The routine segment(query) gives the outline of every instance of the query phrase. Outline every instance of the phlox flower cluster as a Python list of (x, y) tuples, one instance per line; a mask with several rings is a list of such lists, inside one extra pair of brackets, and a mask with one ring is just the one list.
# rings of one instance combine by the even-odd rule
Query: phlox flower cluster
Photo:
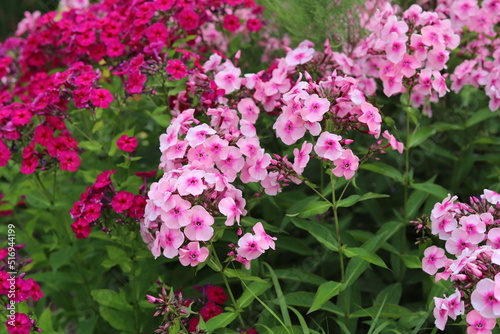
[[(102, 231), (109, 233), (112, 228), (109, 223), (113, 221), (122, 225), (129, 223), (133, 223), (144, 216), (144, 210), (146, 203), (146, 199), (144, 195), (140, 194), (136, 194), (126, 191), (117, 191), (114, 186), (110, 176), (117, 171), (107, 170), (97, 176), (94, 185), (87, 187), (85, 192), (81, 194), (79, 201), (75, 202), (70, 212), (71, 218), (75, 221), (70, 225), (77, 238), (82, 239), (87, 238), (91, 231), (91, 226), (100, 226)], [(144, 183), (139, 190), (141, 192), (145, 190), (147, 186), (147, 178), (155, 176), (156, 170), (149, 172), (137, 172), (136, 175), (144, 179)]]
[(452, 91), (459, 92), (464, 85), (470, 85), (476, 87), (484, 87), (485, 94), (490, 98), (489, 107), (493, 112), (500, 107), (500, 76), (499, 72), (500, 60), (500, 37), (498, 33), (498, 24), (500, 20), (500, 1), (494, 0), (477, 1), (473, 0), (462, 0), (456, 1), (438, 0), (434, 10), (440, 17), (451, 20), (451, 25), (455, 32), (464, 36), (460, 49), (459, 54), (464, 60), (458, 65), (450, 76)]
[(44, 296), (38, 283), (33, 278), (27, 278), (25, 273), (17, 275), (23, 267), (32, 262), (32, 259), (24, 260), (19, 256), (19, 250), (24, 248), (25, 244), (20, 245), (15, 245), (13, 251), (9, 248), (0, 248), (0, 299), (7, 307), (7, 317), (6, 326), (8, 334), (29, 334), (33, 330), (42, 332), (37, 327), (34, 320), (30, 318), (27, 314), (16, 312), (11, 313), (10, 309), (16, 310), (16, 304), (26, 301), (31, 298), (32, 300), (37, 301)]
[(381, 1), (367, 1), (365, 9), (360, 12), (361, 27), (369, 31), (369, 35), (362, 38), (346, 52), (333, 52), (329, 49), (326, 53), (338, 64), (338, 69), (345, 73), (353, 76), (361, 82), (360, 89), (369, 95), (373, 94), (377, 88), (374, 79), (381, 79), (383, 86), (383, 93), (387, 96), (408, 92), (415, 107), (423, 106), (429, 99), (434, 103), (439, 98), (444, 96), (449, 90), (446, 85), (445, 79), (447, 75), (441, 73), (447, 66), (451, 51), (459, 45), (460, 37), (452, 28), (450, 20), (441, 18), (437, 13), (423, 10), (419, 5), (413, 5), (403, 13), (399, 13), (399, 8), (387, 2)]
[(500, 194), (486, 189), (480, 198), (471, 197), (469, 204), (458, 202), (456, 197), (449, 196), (440, 203), (436, 203), (431, 213), (430, 219), (432, 233), (445, 241), (445, 250), (434, 245), (426, 248), (422, 262), (422, 269), (427, 273), (435, 276), (436, 281), (444, 279), (452, 282), (455, 293), (445, 298), (434, 297), (435, 305), (434, 313), (436, 327), (443, 330), (449, 317), (455, 320), (457, 316), (467, 314), (468, 333), (490, 333), (495, 326), (497, 317), (500, 319)]
[[(150, 186), (141, 232), (155, 258), (163, 254), (167, 258), (179, 257), (179, 261), (184, 265), (194, 266), (205, 261), (209, 254), (208, 248), (199, 245), (210, 241), (214, 235), (214, 227), (219, 229), (224, 228), (216, 225), (214, 217), (225, 216), (225, 227), (240, 225), (241, 217), (246, 215), (245, 206), (246, 202), (241, 191), (232, 184), (238, 176), (243, 183), (259, 182), (265, 187), (272, 187), (269, 174), (267, 169), (271, 164), (272, 157), (263, 151), (251, 121), (240, 120), (236, 110), (225, 108), (209, 109), (206, 114), (211, 118), (210, 125), (205, 123), (201, 124), (194, 117), (194, 109), (187, 109), (173, 119), (165, 134), (160, 136), (160, 150), (162, 154), (160, 166), (164, 171), (162, 178)], [(237, 251), (241, 262), (253, 259), (269, 248), (263, 239), (259, 243), (259, 254), (254, 253), (248, 254), (241, 250)], [(262, 227), (261, 234), (267, 236)]]

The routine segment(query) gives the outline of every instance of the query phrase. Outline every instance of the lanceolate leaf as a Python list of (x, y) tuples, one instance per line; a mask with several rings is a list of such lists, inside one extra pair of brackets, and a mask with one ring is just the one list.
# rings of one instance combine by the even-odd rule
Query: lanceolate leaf
[(338, 251), (338, 243), (333, 234), (327, 226), (318, 222), (315, 222), (310, 220), (293, 217), (288, 217), (296, 227), (306, 230), (324, 246), (329, 249), (333, 251)]

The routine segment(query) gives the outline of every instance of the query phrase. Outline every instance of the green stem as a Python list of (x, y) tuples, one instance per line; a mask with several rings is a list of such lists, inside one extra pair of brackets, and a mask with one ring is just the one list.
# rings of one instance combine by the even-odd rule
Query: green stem
[[(343, 251), (343, 247), (341, 237), (340, 228), (340, 224), (338, 216), (338, 212), (337, 201), (335, 193), (335, 186), (336, 180), (334, 175), (331, 175), (332, 196), (333, 210), (335, 226), (337, 239), (339, 245), (338, 248), (339, 257), (341, 274), (341, 283), (344, 284), (345, 282), (345, 268)], [(349, 301), (345, 295), (343, 299), (344, 301), (344, 311), (345, 323), (347, 327), (349, 320)], [(348, 185), (348, 183), (341, 194), (343, 194)], [(343, 294), (345, 292), (340, 292)]]
[(245, 324), (241, 315), (241, 310), (239, 305), (235, 298), (226, 276), (224, 272), (225, 268), (223, 268), (223, 267), (214, 248), (212, 248), (212, 254), (214, 254), (214, 258), (217, 262), (217, 267), (222, 268), (220, 272), (232, 303), (235, 310), (238, 314), (238, 318), (241, 326), (241, 329), (246, 329)]
[(38, 172), (33, 173), (35, 174), (36, 179), (42, 190), (45, 198), (48, 200), (52, 207), (53, 205), (54, 207), (54, 202), (52, 198), (50, 197), (52, 197), (41, 180), (41, 179)]

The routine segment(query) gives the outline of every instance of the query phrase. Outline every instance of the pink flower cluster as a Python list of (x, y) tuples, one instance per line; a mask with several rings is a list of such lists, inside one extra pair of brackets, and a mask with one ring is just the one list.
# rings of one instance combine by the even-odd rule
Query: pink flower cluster
[(15, 274), (24, 266), (32, 262), (32, 260), (21, 260), (18, 250), (23, 248), (25, 244), (13, 246), (13, 249), (9, 248), (0, 248), (0, 300), (6, 297), (7, 313), (6, 327), (9, 334), (29, 334), (32, 329), (38, 330), (34, 321), (24, 313), (14, 312), (15, 308), (9, 311), (15, 303), (20, 303), (30, 299), (37, 301), (44, 296), (37, 282), (31, 278), (26, 278), (26, 273), (23, 273), (18, 276)]
[(464, 85), (471, 85), (477, 88), (482, 86), (490, 100), (489, 106), (492, 111), (497, 110), (500, 106), (500, 73), (498, 69), (500, 64), (500, 39), (497, 26), (500, 21), (500, 0), (487, 0), (479, 2), (475, 0), (461, 0), (457, 1), (439, 0), (436, 4), (435, 11), (440, 17), (449, 19), (455, 32), (464, 36), (464, 41), (460, 47), (459, 55), (464, 59), (455, 69), (450, 78), (452, 83), (451, 89), (458, 93)]
[[(80, 200), (75, 202), (70, 212), (71, 216), (74, 221), (70, 226), (78, 239), (88, 238), (92, 226), (99, 225), (104, 232), (110, 232), (109, 221), (116, 221), (116, 223), (124, 224), (129, 221), (135, 222), (144, 216), (144, 208), (146, 204), (145, 196), (140, 194), (136, 195), (130, 192), (124, 191), (116, 191), (110, 176), (117, 171), (106, 170), (97, 176), (96, 181), (92, 186), (88, 187), (84, 193), (80, 196)], [(154, 171), (151, 173), (139, 173), (139, 176), (144, 177), (145, 183), (147, 176), (151, 177), (155, 175)], [(140, 188), (146, 189), (146, 183)], [(113, 213), (119, 214), (118, 218)]]
[(362, 83), (361, 88), (366, 94), (371, 95), (376, 91), (376, 85), (373, 79), (377, 78), (382, 81), (384, 95), (389, 96), (405, 92), (410, 92), (411, 99), (415, 107), (424, 105), (427, 99), (436, 102), (438, 98), (444, 96), (449, 90), (446, 85), (445, 79), (446, 75), (442, 75), (441, 71), (447, 68), (450, 52), (459, 45), (460, 37), (453, 29), (450, 20), (441, 18), (437, 13), (423, 10), (419, 5), (413, 5), (401, 14), (398, 14), (398, 8), (385, 1), (368, 1), (365, 9), (361, 11), (361, 25), (370, 32), (369, 36), (360, 39), (352, 48), (350, 52), (333, 52), (328, 48), (327, 54), (338, 64), (336, 68), (347, 74), (352, 75)]
[(178, 255), (181, 264), (194, 266), (206, 260), (209, 254), (208, 248), (200, 247), (200, 243), (210, 242), (214, 234), (215, 221), (214, 217), (221, 215), (225, 216), (225, 226), (233, 226), (235, 222), (239, 225), (241, 216), (246, 215), (245, 202), (241, 191), (232, 184), (238, 175), (243, 183), (256, 182), (266, 185), (266, 180), (270, 178), (267, 169), (272, 159), (261, 147), (252, 124), (239, 117), (236, 110), (226, 108), (209, 109), (207, 113), (211, 119), (210, 124), (200, 124), (194, 117), (194, 109), (185, 110), (172, 121), (165, 134), (160, 137), (160, 149), (162, 153), (160, 168), (165, 172), (161, 179), (150, 186), (141, 233), (155, 257), (163, 253), (164, 257), (173, 258)]
[(436, 319), (435, 323), (437, 328), (444, 330), (448, 317), (455, 319), (459, 315), (467, 313), (468, 333), (490, 333), (496, 323), (496, 319), (500, 317), (500, 194), (489, 190), (484, 190), (484, 194), (479, 198), (471, 197), (470, 204), (457, 202), (457, 197), (449, 196), (440, 203), (435, 204), (430, 216), (432, 233), (445, 241), (445, 250), (436, 246), (432, 246), (426, 249), (422, 261), (422, 269), (427, 273), (436, 277), (436, 281), (443, 279), (451, 281), (456, 292), (447, 298), (435, 298), (434, 315)]

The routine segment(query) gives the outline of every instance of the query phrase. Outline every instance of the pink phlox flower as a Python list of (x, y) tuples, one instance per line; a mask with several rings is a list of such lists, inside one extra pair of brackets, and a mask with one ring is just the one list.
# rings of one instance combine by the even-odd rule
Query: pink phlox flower
[(190, 224), (185, 227), (184, 233), (190, 240), (195, 241), (208, 241), (213, 235), (214, 231), (212, 227), (210, 226), (214, 224), (214, 219), (206, 210), (206, 209), (199, 205), (191, 207), (191, 220)]
[(402, 61), (404, 56), (406, 53), (406, 43), (407, 39), (408, 39), (406, 35), (399, 35), (395, 32), (391, 32), (387, 37), (387, 43), (385, 49), (387, 55), (387, 59), (393, 63), (396, 64)]
[(195, 147), (198, 145), (202, 144), (206, 139), (207, 135), (212, 135), (216, 133), (216, 131), (209, 126), (210, 125), (204, 123), (204, 124), (199, 125), (189, 129), (187, 132), (186, 139), (191, 147)]
[(430, 275), (435, 275), (438, 269), (442, 268), (446, 265), (447, 259), (444, 250), (433, 245), (427, 248), (424, 252), (424, 257), (422, 260), (422, 270)]
[(270, 165), (271, 161), (271, 157), (269, 154), (265, 153), (264, 148), (258, 151), (257, 155), (247, 158), (247, 162), (250, 166), (248, 169), (250, 176), (256, 180), (260, 181), (265, 179), (267, 172), (266, 168)]
[(463, 302), (461, 299), (461, 295), (460, 293), (457, 289), (454, 293), (444, 300), (447, 304), (448, 312), (448, 316), (454, 320), (456, 320), (457, 315), (461, 315), (464, 314), (465, 308), (464, 300)]
[(252, 122), (250, 123), (254, 123), (257, 121), (260, 111), (253, 99), (249, 98), (245, 98), (241, 100), (240, 101), (237, 106), (238, 111), (241, 113), (243, 119)]
[(428, 52), (426, 68), (431, 69), (437, 70), (439, 71), (447, 68), (446, 63), (448, 61), (450, 52), (445, 50), (444, 46), (440, 45), (442, 46), (434, 47)]
[(164, 151), (167, 159), (172, 160), (183, 158), (186, 152), (188, 146), (188, 142), (184, 140), (179, 140), (173, 145), (169, 147)]
[(484, 278), (478, 282), (475, 289), (471, 295), (471, 303), (475, 310), (479, 312), (480, 315), (486, 318), (496, 318), (500, 316), (500, 300), (495, 297), (495, 289), (496, 285), (494, 281), (488, 278)]
[(484, 191), (484, 195), (483, 197), (490, 203), (494, 205), (497, 205), (500, 201), (500, 194), (496, 192), (491, 190), (485, 189)]
[(474, 250), (477, 248), (477, 244), (472, 242), (468, 232), (460, 229), (456, 229), (451, 233), (451, 237), (446, 240), (445, 246), (446, 250), (451, 254), (457, 255), (461, 254), (463, 250), (467, 249)]
[(242, 119), (240, 121), (240, 131), (243, 136), (250, 137), (256, 137), (257, 135), (257, 130), (254, 124), (255, 123)]
[(217, 156), (213, 156), (209, 150), (208, 150), (204, 144), (194, 147), (189, 149), (187, 156), (189, 162), (193, 167), (205, 170), (212, 168), (214, 164), (213, 158), (217, 158)]
[(208, 152), (211, 156), (213, 160), (215, 160), (219, 159), (219, 155), (227, 148), (229, 144), (228, 141), (216, 135), (213, 135), (208, 138), (204, 144), (204, 146)]
[(426, 26), (421, 29), (422, 39), (422, 43), (426, 45), (427, 46), (439, 47), (439, 46), (444, 44), (444, 41), (442, 33), (440, 29), (434, 26)]
[(380, 115), (379, 110), (369, 103), (363, 102), (361, 106), (362, 115), (358, 119), (359, 121), (364, 123), (368, 126), (370, 133), (374, 134), (378, 138), (379, 134), (380, 135), (382, 119)]
[(449, 312), (447, 303), (446, 303), (445, 299), (436, 297), (434, 297), (435, 307), (433, 312), (435, 319), (435, 324), (438, 329), (443, 330), (444, 330), (448, 317)]
[(307, 142), (308, 141), (304, 141), (300, 150), (296, 148), (293, 150), (294, 160), (293, 165), (293, 169), (296, 173), (300, 175), (302, 174), (310, 159), (310, 154), (312, 150), (313, 146), (312, 144)]
[(178, 179), (176, 183), (176, 188), (180, 195), (185, 196), (189, 194), (196, 196), (200, 195), (207, 187), (204, 183), (203, 179), (205, 172), (202, 170), (190, 170), (184, 171)]
[(172, 195), (165, 203), (164, 208), (165, 208), (161, 214), (161, 220), (165, 223), (167, 227), (174, 229), (178, 229), (183, 226), (187, 226), (190, 222), (190, 213), (191, 203), (188, 201), (183, 199), (178, 195)]
[(492, 247), (494, 249), (500, 249), (500, 228), (493, 228), (488, 231), (487, 240), (487, 245)]
[(229, 94), (235, 91), (240, 89), (242, 80), (240, 77), (242, 71), (238, 68), (234, 67), (234, 65), (228, 60), (225, 64), (225, 68), (221, 71), (216, 74), (214, 78), (214, 81), (217, 86), (225, 91), (225, 94)]
[(388, 76), (381, 78), (383, 81), (383, 91), (385, 95), (389, 97), (396, 94), (402, 93), (406, 90), (402, 82), (403, 76), (399, 74), (392, 76)]
[(344, 176), (347, 180), (352, 178), (358, 168), (359, 164), (359, 158), (353, 154), (352, 150), (348, 149), (344, 149), (341, 155), (338, 159), (334, 160), (335, 168), (331, 170), (335, 176), (340, 177)]
[(291, 90), (284, 94), (283, 94), (282, 98), (285, 102), (289, 102), (290, 100), (297, 99), (301, 99), (306, 100), (309, 95), (306, 91), (306, 90), (309, 86), (308, 82), (302, 81), (298, 81), (291, 89)]
[(302, 42), (297, 48), (292, 50), (288, 52), (285, 58), (286, 64), (289, 66), (295, 66), (297, 65), (306, 63), (310, 61), (313, 57), (315, 52), (313, 48), (310, 46), (303, 44), (305, 42)]
[(275, 242), (273, 242), (277, 239), (276, 237), (272, 237), (265, 232), (263, 225), (261, 222), (257, 222), (252, 229), (256, 236), (260, 236), (262, 241), (261, 240), (261, 244), (264, 250), (266, 250), (270, 248), (274, 250), (275, 248)]
[(263, 241), (261, 237), (250, 233), (246, 233), (245, 235), (238, 240), (237, 254), (249, 260), (255, 259), (265, 252), (264, 246), (266, 243), (266, 241)]
[(471, 310), (466, 317), (467, 324), (469, 325), (467, 328), (467, 334), (491, 334), (493, 329), (496, 324), (496, 319), (492, 319), (481, 316), (479, 312), (475, 310)]
[(187, 266), (189, 265), (193, 267), (203, 262), (208, 258), (209, 252), (208, 248), (204, 247), (200, 247), (199, 242), (191, 242), (184, 248), (179, 248), (179, 260), (182, 265)]
[(227, 226), (232, 226), (234, 223), (235, 218), (239, 226), (240, 221), (240, 218), (243, 213), (242, 211), (237, 205), (235, 201), (232, 197), (225, 197), (219, 202), (218, 206), (219, 210), (223, 215), (227, 217), (225, 224)]
[(438, 71), (433, 71), (432, 73), (434, 78), (432, 82), (432, 88), (437, 92), (439, 97), (443, 97), (446, 93), (450, 91), (446, 84), (445, 77), (441, 75), (442, 74)]
[(382, 134), (383, 137), (387, 139), (388, 139), (389, 145), (390, 145), (392, 149), (397, 150), (401, 155), (403, 152), (404, 148), (404, 144), (400, 142), (398, 142), (394, 136), (390, 134), (386, 129)]
[(422, 65), (420, 61), (417, 57), (413, 55), (405, 54), (403, 58), (399, 64), (398, 62), (397, 68), (399, 68), (401, 72), (406, 78), (410, 78), (411, 77), (416, 73), (416, 69), (420, 68)]
[(238, 172), (240, 172), (244, 166), (245, 162), (244, 158), (243, 158), (241, 150), (236, 147), (232, 146), (228, 146), (221, 151), (219, 155), (219, 159), (215, 162), (218, 169), (227, 176), (229, 181), (232, 182), (236, 177)]
[(386, 23), (381, 31), (381, 36), (386, 36), (392, 33), (395, 33), (402, 36), (405, 35), (409, 28), (408, 27), (407, 23), (404, 21), (398, 21), (396, 15), (390, 15), (387, 19)]
[(205, 72), (212, 71), (210, 70), (215, 70), (220, 64), (222, 60), (222, 57), (219, 55), (215, 53), (211, 55), (208, 60), (204, 63), (203, 68)]
[(446, 198), (440, 203), (439, 202), (435, 204), (431, 212), (431, 219), (436, 219), (441, 217), (448, 213), (452, 213), (456, 210), (456, 206), (454, 202), (459, 198), (456, 196), (451, 197), (449, 193)]
[(268, 174), (267, 175), (264, 180), (261, 181), (261, 185), (264, 189), (265, 193), (270, 196), (274, 196), (281, 192), (281, 186), (278, 180), (280, 173), (276, 171), (273, 171)]
[(155, 234), (154, 241), (148, 245), (148, 247), (155, 259), (159, 257), (161, 253), (161, 249), (160, 242), (161, 242), (160, 231), (156, 231)]
[(282, 140), (284, 144), (290, 145), (294, 144), (294, 143), (305, 135), (306, 129), (304, 125), (304, 121), (300, 117), (296, 116), (287, 117), (282, 114), (277, 119), (273, 126), (276, 131), (276, 136)]
[(329, 110), (330, 106), (330, 102), (324, 98), (320, 98), (317, 94), (313, 94), (308, 97), (305, 101), (304, 106), (300, 112), (301, 116), (302, 116), (303, 120), (311, 122), (319, 122), (323, 119), (323, 115)]
[(480, 220), (479, 216), (475, 215), (471, 215), (469, 216), (464, 216), (459, 219), (459, 224), (461, 225), (460, 230), (466, 231), (469, 235), (469, 239), (471, 243), (478, 244), (484, 240), (484, 232), (486, 231), (486, 227), (485, 223)]
[(161, 249), (163, 247), (163, 255), (166, 257), (172, 259), (179, 254), (178, 248), (181, 247), (185, 239), (184, 235), (180, 229), (175, 229), (169, 228), (163, 223), (160, 228), (159, 236)]
[(342, 146), (340, 144), (341, 136), (324, 131), (320, 136), (317, 141), (316, 145), (314, 147), (314, 151), (321, 157), (333, 161), (341, 157), (343, 150)]

